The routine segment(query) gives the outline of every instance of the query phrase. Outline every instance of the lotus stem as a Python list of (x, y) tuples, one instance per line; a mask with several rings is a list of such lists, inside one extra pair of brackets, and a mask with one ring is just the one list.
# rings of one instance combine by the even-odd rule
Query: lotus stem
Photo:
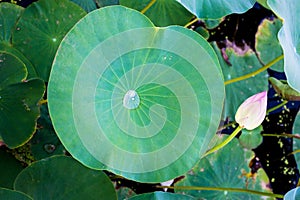
[(233, 133), (228, 136), (225, 140), (211, 149), (206, 152), (202, 157), (205, 157), (210, 154), (222, 148), (232, 140), (243, 128), (244, 127), (238, 126), (233, 132)]
[(283, 102), (275, 106), (274, 107), (267, 110), (267, 113), (269, 113), (276, 110), (277, 109), (283, 106), (289, 102), (285, 100)]
[(174, 189), (187, 190), (198, 190), (215, 191), (224, 191), (244, 193), (254, 194), (257, 195), (270, 197), (279, 198), (283, 198), (284, 196), (280, 194), (276, 194), (267, 192), (263, 192), (252, 190), (245, 189), (239, 188), (232, 188), (214, 187), (207, 187), (189, 186), (174, 186), (176, 187), (170, 186), (155, 186), (158, 188)]
[(143, 15), (151, 6), (152, 8), (153, 4), (157, 1), (155, 0), (151, 0), (149, 3), (141, 12)]
[(225, 81), (224, 84), (226, 85), (240, 81), (250, 78), (264, 71), (269, 68), (273, 65), (278, 62), (284, 58), (284, 55), (280, 55), (280, 56), (276, 58), (264, 66), (257, 70), (248, 74), (242, 76), (229, 80)]
[(44, 100), (40, 100), (38, 104), (40, 105), (48, 103), (48, 100), (46, 99), (42, 99)]
[(196, 18), (194, 19), (188, 23), (183, 27), (187, 28), (188, 27), (199, 20), (200, 19)]

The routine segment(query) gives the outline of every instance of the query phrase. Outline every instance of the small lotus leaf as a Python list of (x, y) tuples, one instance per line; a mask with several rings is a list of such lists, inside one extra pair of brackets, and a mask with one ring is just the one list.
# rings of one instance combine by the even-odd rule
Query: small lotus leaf
[(239, 137), (239, 141), (241, 145), (245, 148), (250, 149), (250, 150), (255, 148), (259, 146), (262, 143), (263, 139), (262, 134), (261, 136), (262, 126), (260, 126), (255, 129), (251, 130), (244, 129), (243, 128), (242, 133)]
[(75, 199), (82, 199), (97, 200), (101, 199), (106, 200), (112, 200), (116, 199), (116, 193), (113, 185), (109, 178), (102, 171), (98, 171), (87, 168), (76, 161), (73, 158), (64, 156), (55, 156), (35, 162), (23, 170), (16, 178), (14, 186), (16, 190), (26, 193), (34, 199), (54, 199), (58, 200)]
[(21, 7), (17, 5), (9, 3), (3, 2), (5, 3), (0, 3), (0, 43), (2, 42), (11, 43), (11, 34), (18, 19), (22, 13), (24, 9)]
[(77, 5), (67, 0), (41, 0), (31, 4), (26, 8), (16, 26), (16, 28), (13, 34), (13, 38), (12, 42), (15, 47), (31, 61), (35, 68), (39, 77), (48, 82), (48, 79), (52, 63), (57, 49), (61, 41), (65, 35), (76, 22), (84, 16), (87, 13)]
[[(253, 51), (247, 47), (243, 50), (242, 48), (236, 46), (235, 44), (229, 43), (227, 48), (222, 50), (223, 52), (223, 56), (220, 50), (214, 42), (213, 46), (218, 56), (222, 69), (225, 81), (227, 81), (239, 77), (257, 70), (262, 67), (262, 66), (257, 57)], [(268, 83), (265, 78), (267, 77), (267, 72), (265, 71), (253, 77), (237, 82), (226, 85), (226, 98), (224, 112), (224, 119), (228, 118), (232, 121), (238, 108), (243, 101), (249, 97), (255, 94), (268, 89)]]
[[(15, 159), (15, 157), (8, 153), (3, 149), (0, 149), (0, 161), (1, 159), (0, 166), (0, 178), (1, 176), (0, 183), (0, 187), (3, 187), (13, 189), (13, 184), (15, 179), (19, 173), (23, 168), (20, 162), (17, 162), (19, 161)], [(1, 200), (1, 196), (0, 198)]]
[[(283, 52), (280, 44), (277, 38), (278, 31), (279, 31), (282, 26), (282, 22), (278, 19), (268, 20), (270, 19), (266, 19), (259, 25), (258, 30), (255, 36), (256, 39), (255, 48), (259, 56), (259, 57), (264, 64), (267, 64), (274, 59), (283, 54)], [(281, 72), (283, 71), (283, 60), (282, 60), (272, 65), (271, 69)]]
[[(216, 188), (241, 188), (267, 192), (266, 185), (269, 183), (265, 181), (265, 175), (259, 173), (254, 175), (255, 179), (250, 177), (250, 169), (247, 164), (253, 155), (253, 153), (249, 150), (244, 150), (239, 144), (238, 139), (233, 139), (230, 143), (220, 150), (201, 159), (197, 165), (185, 175), (185, 178), (175, 184), (175, 192), (188, 194), (198, 199), (215, 199), (219, 200), (226, 199), (234, 200), (247, 199), (252, 200), (259, 199), (259, 196), (245, 193), (241, 193), (226, 191), (193, 190), (176, 189), (177, 186), (194, 186)], [(224, 140), (227, 136), (223, 136)]]
[(25, 66), (19, 59), (9, 54), (0, 54), (0, 122), (1, 136), (5, 143), (11, 148), (17, 147), (28, 141), (32, 136), (35, 131), (36, 125), (36, 121), (39, 115), (39, 109), (38, 102), (42, 97), (44, 93), (44, 83), (42, 80), (36, 79), (25, 81), (27, 73)]

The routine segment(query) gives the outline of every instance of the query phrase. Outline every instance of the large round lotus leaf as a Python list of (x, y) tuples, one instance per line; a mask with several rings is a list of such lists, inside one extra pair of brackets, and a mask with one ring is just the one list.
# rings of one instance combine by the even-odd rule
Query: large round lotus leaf
[(181, 194), (177, 194), (165, 192), (152, 192), (154, 193), (149, 193), (141, 194), (130, 198), (127, 200), (169, 200), (194, 200), (196, 199), (191, 196)]
[(26, 77), (27, 73), (25, 66), (19, 59), (9, 54), (0, 54), (0, 125), (0, 134), (3, 140), (11, 149), (22, 145), (30, 139), (35, 131), (36, 121), (39, 115), (39, 110), (38, 101), (42, 98), (45, 89), (43, 80), (35, 79), (24, 81)]
[(217, 19), (230, 14), (235, 13), (243, 13), (252, 8), (256, 0), (229, 0), (231, 1), (225, 0), (176, 0), (189, 10), (189, 11), (195, 15), (199, 18), (208, 19)]
[(0, 199), (7, 200), (33, 200), (32, 198), (25, 194), (18, 191), (16, 191), (4, 188), (0, 188)]
[(116, 193), (113, 185), (109, 178), (101, 171), (93, 170), (85, 167), (70, 157), (62, 156), (55, 156), (38, 161), (32, 164), (21, 172), (17, 177), (14, 184), (15, 190), (23, 192), (27, 194), (36, 200), (51, 199), (60, 200), (64, 200), (68, 199), (77, 200), (87, 199), (91, 200), (95, 199), (112, 200), (116, 199)]
[(300, 199), (300, 187), (296, 187), (298, 188), (295, 188), (291, 190), (284, 195), (284, 200), (296, 200)]
[(300, 18), (298, 17), (300, 12), (300, 5), (298, 0), (280, 0), (282, 1), (274, 0), (268, 0), (268, 4), (275, 13), (285, 20), (284, 21), (283, 25), (278, 34), (278, 38), (281, 45), (283, 49), (284, 55), (284, 69), (289, 85), (299, 92), (300, 92), (300, 81), (299, 77), (300, 71), (300, 26), (296, 25), (300, 23)]
[(215, 133), (219, 123), (224, 95), (224, 85), (220, 68), (216, 57), (212, 49), (206, 41), (196, 33), (184, 28), (175, 26), (164, 28), (157, 28), (143, 15), (134, 10), (120, 6), (112, 6), (93, 11), (80, 21), (66, 36), (58, 50), (51, 74), (48, 89), (49, 110), (54, 126), (63, 144), (72, 155), (86, 165), (93, 168), (103, 168), (131, 179), (147, 182), (160, 182), (169, 180), (182, 174), (190, 169), (207, 149), (207, 145)]
[[(145, 15), (150, 18), (153, 23), (157, 26), (179, 25), (184, 25), (186, 24), (192, 19), (193, 15), (185, 8), (179, 3), (175, 0), (156, 0), (154, 4), (145, 12)], [(128, 7), (133, 8), (139, 11), (141, 11), (153, 0), (138, 0), (140, 1), (132, 0), (120, 0), (120, 4)]]
[[(255, 48), (259, 57), (264, 64), (266, 64), (270, 62), (279, 56), (283, 54), (283, 52), (280, 44), (277, 38), (277, 35), (279, 30), (282, 26), (282, 22), (278, 19), (276, 19), (272, 20), (266, 19), (259, 25), (258, 30), (255, 36), (256, 40), (255, 44)], [(283, 59), (272, 66), (271, 65), (271, 69), (281, 72), (283, 72)]]
[(0, 187), (11, 188), (12, 190), (13, 186), (13, 183), (16, 177), (23, 168), (21, 164), (18, 160), (15, 159), (15, 157), (8, 153), (3, 149), (0, 149), (0, 178), (1, 176), (0, 183)]
[(11, 33), (13, 29), (16, 22), (22, 13), (24, 9), (21, 7), (14, 4), (3, 2), (5, 3), (0, 3), (0, 43), (3, 42), (5, 42), (10, 43), (11, 37)]
[[(248, 163), (253, 156), (253, 152), (242, 148), (237, 139), (234, 139), (223, 148), (216, 152), (200, 160), (195, 167), (186, 174), (184, 178), (175, 184), (175, 192), (182, 193), (193, 196), (197, 199), (209, 199), (224, 200), (222, 199), (239, 200), (243, 199), (252, 200), (260, 199), (260, 196), (253, 194), (241, 193), (226, 191), (195, 190), (176, 189), (176, 187), (185, 186), (192, 187), (192, 186), (216, 188), (236, 188), (253, 190), (265, 192), (271, 192), (266, 186), (269, 182), (263, 170), (261, 168), (255, 175), (255, 179), (250, 177), (245, 176), (252, 170), (248, 167)], [(223, 136), (223, 140), (227, 138), (227, 136)]]
[(25, 55), (33, 64), (37, 72), (38, 76), (47, 81), (56, 51), (61, 41), (65, 35), (77, 21), (83, 17), (87, 13), (77, 5), (67, 0), (41, 0), (34, 3), (27, 7), (17, 24), (16, 29), (13, 35), (13, 45)]

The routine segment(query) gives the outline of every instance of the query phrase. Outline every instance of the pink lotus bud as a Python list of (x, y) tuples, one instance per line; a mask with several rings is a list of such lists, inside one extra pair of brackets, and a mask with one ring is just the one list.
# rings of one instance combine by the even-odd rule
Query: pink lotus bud
[(252, 130), (258, 127), (263, 121), (265, 117), (267, 108), (267, 91), (266, 91), (259, 93), (252, 96), (245, 100), (239, 107), (236, 113), (235, 118), (236, 122), (243, 128), (245, 128), (248, 130)]

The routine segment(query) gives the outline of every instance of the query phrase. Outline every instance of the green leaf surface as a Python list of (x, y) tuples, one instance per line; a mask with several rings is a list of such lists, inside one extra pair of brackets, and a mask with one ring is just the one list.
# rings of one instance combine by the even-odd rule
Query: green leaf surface
[(119, 0), (95, 0), (97, 5), (100, 7), (103, 7), (113, 5), (118, 5), (119, 4)]
[[(23, 168), (20, 162), (18, 162), (15, 158), (15, 157), (8, 153), (3, 149), (0, 149), (0, 178), (1, 176), (0, 183), (0, 187), (4, 187), (6, 188), (13, 189), (13, 184), (15, 179), (19, 173)], [(1, 198), (1, 193), (0, 196)]]
[(296, 200), (300, 199), (300, 187), (297, 187), (293, 189), (288, 192), (284, 195), (284, 200)]
[(299, 35), (300, 31), (300, 26), (295, 25), (300, 23), (300, 19), (298, 16), (300, 12), (300, 3), (296, 0), (268, 0), (268, 4), (272, 10), (280, 17), (284, 20), (283, 25), (278, 34), (278, 38), (281, 45), (283, 49), (284, 55), (284, 70), (287, 77), (288, 84), (293, 88), (299, 92), (300, 92), (300, 81), (299, 77), (300, 71), (300, 39)]
[(257, 2), (267, 9), (271, 10), (270, 9), (270, 8), (267, 3), (267, 0), (257, 0)]
[(10, 148), (18, 147), (28, 141), (32, 136), (35, 131), (36, 121), (39, 115), (39, 109), (38, 102), (44, 94), (45, 87), (43, 80), (35, 79), (23, 82), (27, 74), (26, 68), (22, 62), (15, 57), (9, 54), (0, 54), (0, 121), (1, 137)]
[(0, 53), (10, 54), (17, 58), (25, 64), (27, 71), (27, 79), (36, 78), (37, 76), (37, 74), (34, 67), (30, 61), (18, 50), (9, 44), (7, 43), (0, 43)]
[(297, 91), (290, 87), (285, 80), (279, 80), (273, 77), (270, 77), (269, 80), (276, 92), (282, 99), (289, 101), (300, 101), (300, 92)]
[(152, 192), (154, 193), (149, 193), (141, 194), (130, 198), (127, 200), (194, 200), (196, 199), (190, 196), (181, 194), (177, 194), (165, 192)]
[(97, 9), (96, 4), (94, 0), (71, 0), (71, 1), (75, 3), (81, 7), (87, 12), (90, 12), (96, 9)]
[(3, 2), (4, 3), (0, 3), (0, 43), (3, 42), (5, 42), (9, 44), (11, 43), (11, 34), (13, 30), (18, 19), (22, 13), (24, 9), (21, 7), (14, 4)]
[(123, 200), (127, 199), (126, 200), (131, 197), (136, 195), (136, 194), (132, 189), (125, 187), (118, 187), (117, 190), (117, 194), (118, 198), (116, 199)]
[[(175, 184), (175, 188), (181, 186), (192, 186), (216, 188), (240, 188), (261, 191), (265, 191), (265, 187), (269, 183), (262, 179), (266, 177), (264, 177), (259, 174), (258, 173), (255, 179), (249, 178), (247, 180), (246, 175), (249, 170), (248, 163), (253, 154), (250, 150), (244, 150), (239, 144), (238, 139), (233, 139), (230, 143), (220, 150), (201, 159), (195, 167), (185, 175), (185, 178)], [(193, 196), (198, 199), (208, 199), (221, 200), (225, 199), (236, 200), (244, 199), (253, 200), (261, 199), (260, 196), (246, 193), (241, 193), (226, 191), (193, 190), (175, 189), (175, 191)], [(223, 135), (223, 139), (227, 137)]]
[(67, 0), (41, 0), (30, 4), (25, 10), (17, 24), (13, 36), (13, 45), (33, 63), (39, 77), (46, 81), (48, 80), (51, 67), (56, 51), (62, 39), (75, 23), (87, 13), (77, 5)]
[[(225, 81), (230, 80), (234, 78), (239, 77), (257, 70), (262, 66), (257, 58), (255, 54), (251, 49), (247, 48), (243, 50), (235, 45), (230, 43), (229, 43), (224, 51), (228, 59), (226, 63), (223, 57), (220, 50), (214, 42), (212, 45), (216, 52), (220, 62), (222, 69)], [(241, 103), (249, 97), (257, 93), (264, 91), (268, 89), (268, 81), (266, 80), (267, 74), (266, 70), (256, 76), (237, 82), (226, 85), (226, 97), (224, 110), (223, 114), (225, 119), (229, 116), (229, 120), (233, 120), (236, 112)], [(230, 62), (231, 66), (227, 64)]]
[(40, 111), (41, 109), (41, 115), (37, 123), (39, 128), (37, 130), (30, 142), (31, 151), (34, 158), (37, 160), (55, 155), (61, 155), (65, 154), (65, 150), (63, 146), (59, 140), (54, 130), (49, 114), (48, 110), (47, 105), (42, 105)]
[(0, 117), (1, 136), (4, 141), (10, 148), (14, 148), (22, 145), (28, 141), (32, 136), (35, 131), (36, 127), (36, 121), (39, 115), (39, 109), (38, 102), (42, 97), (44, 93), (45, 89), (44, 82), (39, 79), (33, 79), (26, 82), (13, 84), (8, 86), (0, 91), (0, 97), (1, 95), (0, 104)]
[(21, 172), (17, 177), (14, 184), (15, 190), (17, 190), (25, 193), (37, 200), (42, 199), (51, 199), (62, 200), (69, 199), (76, 200), (87, 199), (91, 200), (95, 199), (112, 200), (116, 199), (116, 193), (112, 183), (108, 177), (101, 171), (92, 170), (85, 167), (70, 157), (62, 156), (54, 156), (52, 157), (35, 162)]
[[(259, 57), (264, 64), (266, 64), (270, 62), (279, 56), (283, 54), (283, 52), (280, 44), (277, 38), (278, 31), (279, 31), (282, 26), (281, 20), (277, 19), (273, 19), (272, 21), (268, 19), (266, 19), (259, 25), (258, 30), (255, 36), (256, 40), (255, 44), (255, 48), (259, 56)], [(272, 66), (271, 69), (275, 70), (276, 71), (283, 72), (283, 59)]]
[(48, 102), (50, 114), (55, 130), (66, 149), (77, 159), (89, 167), (99, 169), (106, 169), (130, 179), (147, 182), (162, 182), (176, 177), (189, 170), (206, 150), (207, 146), (217, 129), (220, 118), (224, 96), (224, 84), (217, 58), (209, 44), (198, 34), (182, 27), (174, 26), (163, 28), (154, 27), (148, 18), (136, 11), (122, 6), (112, 6), (93, 11), (84, 18), (70, 31), (61, 44), (54, 62), (48, 87)]
[(18, 191), (12, 190), (5, 188), (0, 188), (0, 199), (7, 200), (33, 200), (32, 198), (27, 195), (23, 193)]
[(224, 0), (178, 0), (176, 1), (182, 4), (182, 5), (188, 9), (188, 10), (199, 18), (204, 19), (218, 19), (224, 16), (234, 13), (243, 13), (252, 8), (256, 0), (230, 0), (232, 1)]
[(8, 86), (25, 80), (27, 75), (27, 71), (25, 65), (16, 57), (10, 54), (2, 53), (0, 55), (0, 90), (2, 90)]
[(262, 134), (261, 136), (262, 126), (260, 126), (255, 129), (251, 130), (244, 129), (243, 128), (242, 133), (239, 137), (239, 141), (241, 145), (245, 148), (250, 149), (248, 150), (254, 149), (260, 145), (262, 143), (263, 139)]
[[(187, 24), (192, 18), (194, 16), (188, 11), (180, 4), (175, 0), (156, 0), (156, 1), (145, 13), (146, 16), (149, 17), (154, 24), (161, 27), (171, 25), (183, 25)], [(135, 10), (141, 11), (152, 1), (150, 0), (138, 0), (140, 1), (132, 0), (120, 0), (120, 4), (127, 7), (137, 9)]]

